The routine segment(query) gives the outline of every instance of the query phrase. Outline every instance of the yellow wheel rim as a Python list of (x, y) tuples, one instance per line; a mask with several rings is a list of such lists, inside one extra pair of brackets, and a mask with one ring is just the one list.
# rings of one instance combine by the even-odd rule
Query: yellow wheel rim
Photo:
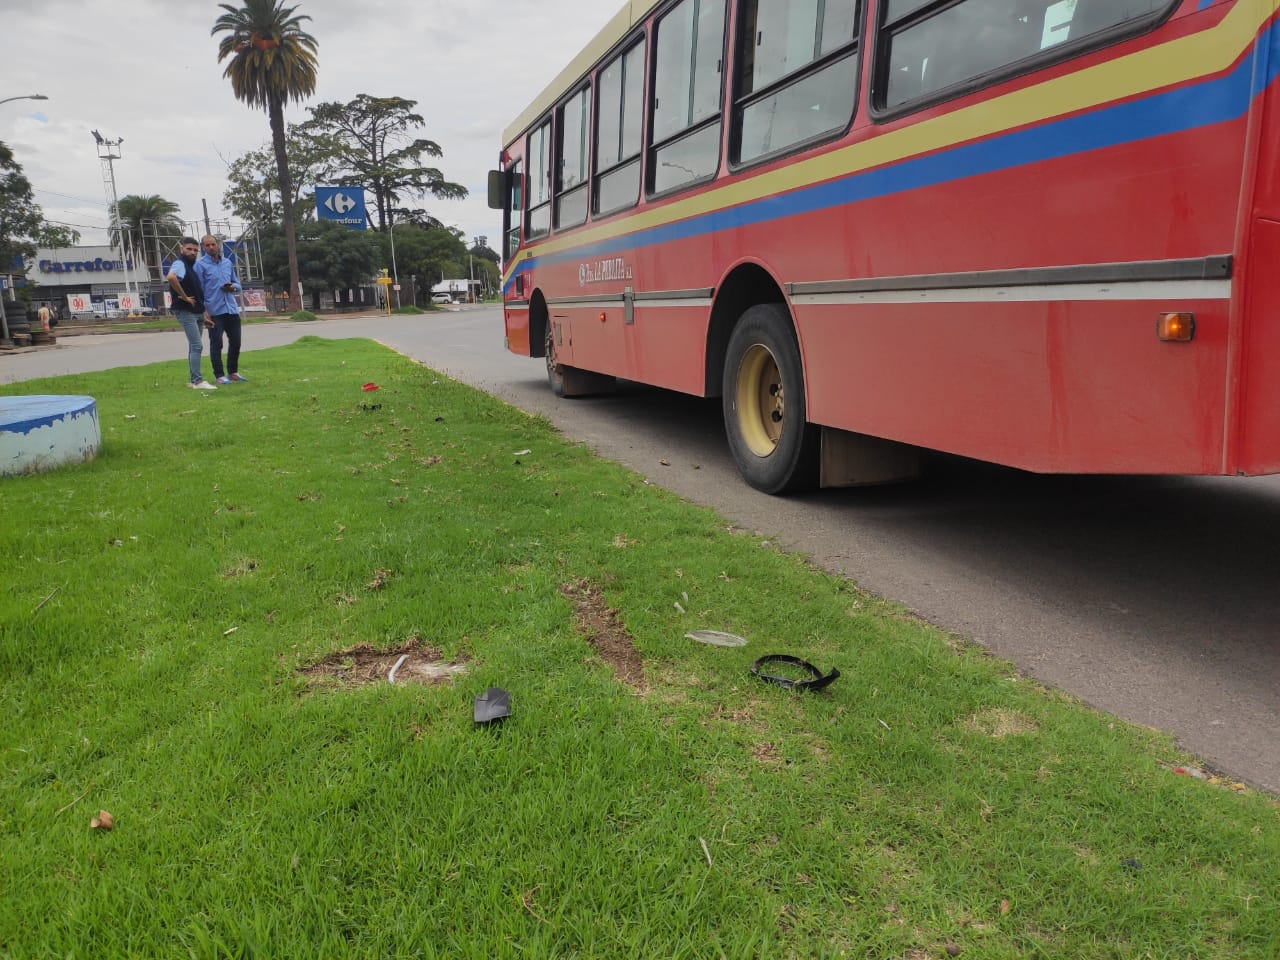
[(739, 365), (736, 378), (735, 399), (736, 416), (740, 434), (752, 453), (760, 457), (767, 457), (773, 454), (783, 430), (785, 407), (785, 390), (776, 359), (770, 350), (763, 345), (755, 344), (746, 351)]

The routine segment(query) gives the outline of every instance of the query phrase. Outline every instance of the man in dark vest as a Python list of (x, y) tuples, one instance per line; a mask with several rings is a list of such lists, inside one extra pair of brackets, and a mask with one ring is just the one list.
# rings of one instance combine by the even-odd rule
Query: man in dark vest
[(211, 328), (214, 322), (206, 316), (201, 282), (195, 271), (195, 264), (200, 252), (199, 243), (193, 237), (183, 237), (180, 243), (180, 257), (172, 263), (167, 278), (172, 294), (174, 310), (188, 340), (189, 350), (188, 356), (190, 381), (189, 386), (194, 389), (215, 390), (215, 385), (204, 380), (201, 370), (202, 344), (202, 324)]

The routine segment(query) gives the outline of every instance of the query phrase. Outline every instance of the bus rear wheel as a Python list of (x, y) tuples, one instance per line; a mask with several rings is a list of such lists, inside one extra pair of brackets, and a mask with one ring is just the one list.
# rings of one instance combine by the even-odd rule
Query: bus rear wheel
[(559, 363), (556, 356), (553, 325), (548, 322), (545, 340), (545, 360), (549, 385), (554, 395), (561, 398), (565, 396), (565, 385), (564, 369)]
[(779, 304), (760, 304), (747, 309), (733, 331), (727, 349), (723, 375), (723, 406), (726, 432), (731, 452), (743, 478), (754, 488), (772, 494), (798, 492), (816, 486), (818, 475), (819, 431), (808, 423), (802, 365), (797, 342), (785, 309)]

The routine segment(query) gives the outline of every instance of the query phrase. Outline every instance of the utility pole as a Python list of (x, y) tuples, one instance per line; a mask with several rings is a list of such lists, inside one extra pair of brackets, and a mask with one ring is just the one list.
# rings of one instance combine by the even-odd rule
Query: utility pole
[(4, 291), (0, 291), (0, 347), (13, 347), (14, 344), (10, 336), (4, 305)]
[(396, 305), (397, 309), (401, 306), (398, 273), (396, 265), (396, 256), (395, 252), (393, 211), (388, 210), (388, 229), (390, 237), (390, 245), (392, 264), (392, 270), (394, 281), (394, 287), (396, 295)]
[(205, 235), (212, 235), (212, 231), (210, 221), (207, 205), (207, 201), (202, 197), (202, 206), (204, 217)]

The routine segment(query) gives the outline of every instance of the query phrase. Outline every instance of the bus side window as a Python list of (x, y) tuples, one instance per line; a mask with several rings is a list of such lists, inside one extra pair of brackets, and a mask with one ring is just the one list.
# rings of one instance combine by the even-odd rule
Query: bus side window
[(889, 61), (882, 75), (884, 87), (875, 91), (876, 104), (889, 109), (962, 83), (1001, 72), (1046, 50), (1155, 15), (1171, 7), (1173, 0), (963, 0), (951, 3), (940, 0), (885, 0), (881, 32), (882, 53)]
[(593, 209), (596, 214), (607, 214), (637, 204), (640, 187), (640, 155), (642, 148), (642, 126), (645, 52), (646, 46), (643, 37), (601, 70), (598, 81), (595, 154), (596, 172), (594, 204)]
[(837, 134), (851, 122), (858, 84), (857, 0), (746, 0), (737, 29), (739, 54), (735, 91), (731, 161), (741, 164), (773, 155), (795, 146)]
[(648, 173), (650, 192), (659, 193), (712, 177), (719, 165), (725, 14), (725, 0), (684, 0), (657, 21), (654, 66), (651, 149)]
[(521, 161), (516, 160), (510, 168), (511, 188), (509, 202), (510, 219), (504, 256), (504, 262), (509, 262), (519, 248), (521, 237), (521, 226), (522, 220), (524, 187), (522, 166)]
[(529, 204), (526, 237), (530, 239), (547, 234), (550, 230), (551, 212), (551, 124), (549, 119), (529, 135), (527, 159), (529, 164), (528, 199)]
[(581, 224), (586, 220), (588, 201), (587, 185), (590, 131), (591, 127), (591, 86), (586, 86), (573, 95), (557, 112), (558, 155), (555, 209), (555, 227), (561, 229)]

